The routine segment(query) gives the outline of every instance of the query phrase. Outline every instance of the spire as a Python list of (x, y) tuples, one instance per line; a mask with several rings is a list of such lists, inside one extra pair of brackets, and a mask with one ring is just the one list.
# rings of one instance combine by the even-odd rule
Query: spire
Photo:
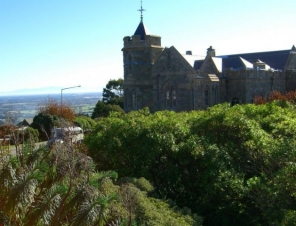
[(147, 11), (146, 10), (142, 8), (142, 0), (141, 1), (141, 7), (138, 11), (142, 12), (141, 13), (141, 17), (139, 18), (141, 18), (141, 22), (143, 22), (143, 11)]
[(144, 9), (143, 10), (142, 4), (142, 0), (141, 3), (141, 9), (137, 10), (141, 12), (141, 19), (140, 23), (137, 28), (134, 34), (134, 35), (138, 35), (141, 36), (141, 40), (145, 40), (145, 36), (149, 34), (149, 32), (147, 28), (145, 26), (143, 22), (143, 11), (147, 11)]

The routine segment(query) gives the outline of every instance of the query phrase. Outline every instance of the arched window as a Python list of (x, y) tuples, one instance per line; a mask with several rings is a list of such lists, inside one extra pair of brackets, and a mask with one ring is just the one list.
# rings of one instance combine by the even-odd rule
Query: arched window
[(176, 108), (177, 102), (177, 94), (175, 89), (173, 88), (175, 87), (170, 87), (172, 88), (167, 89), (165, 93), (166, 97), (166, 108), (169, 109)]

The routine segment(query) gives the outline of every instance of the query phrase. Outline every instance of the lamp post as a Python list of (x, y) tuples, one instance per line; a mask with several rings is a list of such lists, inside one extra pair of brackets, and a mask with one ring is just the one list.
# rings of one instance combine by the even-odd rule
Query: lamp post
[[(63, 95), (63, 90), (75, 88), (81, 87), (81, 85), (77, 85), (79, 86), (76, 86), (64, 88), (61, 89), (61, 109), (59, 110), (61, 110), (60, 114), (62, 117), (63, 111), (62, 113), (63, 107), (63, 97), (62, 93)], [(61, 125), (61, 137), (64, 139), (63, 129)]]
[(81, 85), (77, 85), (79, 86), (76, 86), (64, 88), (61, 89), (61, 113), (62, 115), (63, 101), (63, 90), (75, 88), (81, 87)]
[(63, 104), (63, 98), (62, 93), (63, 95), (63, 90), (74, 88), (77, 88), (82, 86), (81, 85), (70, 87), (69, 87), (61, 89), (61, 108)]

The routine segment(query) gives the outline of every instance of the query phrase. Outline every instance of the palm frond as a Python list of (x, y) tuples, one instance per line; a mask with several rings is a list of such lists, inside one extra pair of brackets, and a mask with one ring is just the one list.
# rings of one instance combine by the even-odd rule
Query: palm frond
[(48, 189), (38, 202), (34, 207), (34, 209), (28, 217), (27, 215), (27, 220), (26, 225), (35, 225), (39, 222), (41, 222), (43, 226), (44, 225), (50, 225), (51, 219), (59, 205), (61, 201), (61, 197), (66, 191), (65, 187), (60, 185), (55, 185)]
[(109, 203), (116, 198), (114, 197), (116, 196), (100, 196), (92, 200), (88, 200), (83, 203), (82, 204), (80, 209), (74, 219), (71, 225), (73, 226), (88, 225), (88, 226), (93, 225), (99, 225), (103, 222), (106, 222), (107, 217), (109, 212), (108, 207)]

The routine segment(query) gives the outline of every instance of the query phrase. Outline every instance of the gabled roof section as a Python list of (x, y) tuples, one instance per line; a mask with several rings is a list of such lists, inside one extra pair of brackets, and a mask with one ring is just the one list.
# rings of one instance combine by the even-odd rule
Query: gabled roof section
[(253, 68), (253, 64), (244, 59), (240, 57), (240, 59), (245, 66), (245, 68)]
[[(229, 55), (219, 56), (217, 57), (223, 58), (223, 64), (225, 64), (226, 68), (231, 68), (226, 65), (232, 60), (238, 62), (238, 57), (240, 57), (252, 63), (256, 62), (258, 58), (259, 59), (267, 64), (271, 67), (275, 69), (280, 69), (280, 70), (284, 69), (286, 63), (288, 58), (291, 51), (291, 49), (287, 50), (283, 50), (275, 51), (264, 52), (250, 53), (239, 54)], [(225, 61), (224, 63), (225, 58), (229, 60), (229, 62)]]
[(156, 61), (153, 66), (153, 72), (157, 71), (157, 73), (163, 73), (169, 71), (173, 73), (181, 71), (181, 70), (189, 72), (193, 74), (195, 74), (195, 70), (193, 68), (192, 64), (190, 64), (174, 46), (170, 46), (172, 47), (165, 47), (161, 54)]
[(145, 36), (150, 34), (148, 30), (145, 26), (142, 20), (141, 21), (138, 26), (134, 34), (135, 35), (141, 36), (141, 40), (145, 40)]
[(212, 59), (216, 67), (217, 71), (221, 73), (222, 71), (222, 59), (217, 57), (212, 57)]
[(204, 60), (205, 57), (201, 56), (195, 55), (182, 54), (182, 55), (189, 64), (193, 67), (194, 67), (196, 61), (203, 60)]
[(197, 60), (194, 62), (194, 66), (193, 66), (195, 70), (196, 70), (200, 69), (204, 61), (205, 60)]
[(243, 58), (238, 56), (239, 57), (223, 58), (222, 57), (223, 65), (223, 70), (226, 69), (236, 69), (234, 70), (241, 69), (254, 68), (253, 64), (249, 62)]

